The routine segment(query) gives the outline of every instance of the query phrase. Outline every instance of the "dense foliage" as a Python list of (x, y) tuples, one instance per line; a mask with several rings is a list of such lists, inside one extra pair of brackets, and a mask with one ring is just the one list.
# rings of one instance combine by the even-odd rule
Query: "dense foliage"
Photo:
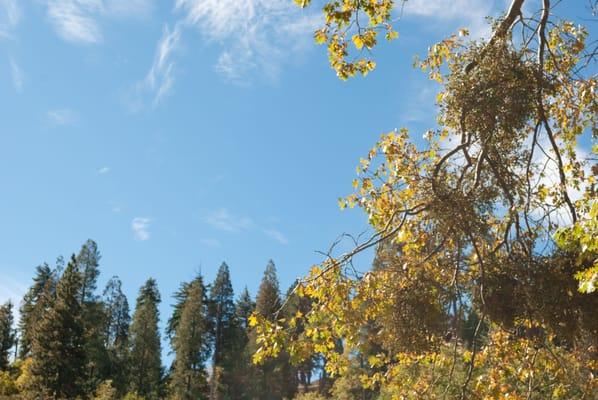
[[(487, 40), (469, 40), (466, 29), (430, 47), (428, 55), (415, 63), (439, 84), (437, 127), (424, 133), (424, 144), (405, 129), (386, 133), (359, 164), (354, 194), (340, 200), (340, 207), (360, 207), (367, 215), (374, 234), (347, 253), (338, 255), (333, 250), (295, 288), (294, 293), (312, 306), (289, 317), (282, 306), (275, 315), (255, 313), (251, 322), (258, 329), (260, 347), (254, 358), (260, 364), (287, 351), (296, 363), (316, 357), (324, 358), (327, 372), (338, 377), (332, 391), (335, 398), (422, 399), (452, 398), (469, 399), (585, 399), (598, 397), (598, 332), (596, 284), (598, 277), (598, 201), (596, 187), (598, 144), (598, 100), (596, 94), (596, 42), (588, 41), (587, 29), (557, 17), (549, 0), (541, 2), (539, 10), (532, 10), (536, 2), (513, 0), (503, 18), (493, 22), (493, 35)], [(331, 65), (342, 79), (371, 69), (366, 59), (348, 62), (351, 33), (355, 51), (376, 46), (376, 32), (383, 28), (393, 39), (392, 12), (395, 1), (326, 1), (324, 27), (315, 32), (316, 42), (327, 42)], [(377, 248), (374, 268), (358, 268), (353, 256), (371, 247)]]

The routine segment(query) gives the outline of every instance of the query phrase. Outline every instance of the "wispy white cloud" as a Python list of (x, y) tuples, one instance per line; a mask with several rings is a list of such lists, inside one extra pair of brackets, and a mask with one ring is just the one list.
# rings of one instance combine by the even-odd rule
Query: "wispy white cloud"
[(56, 32), (60, 37), (69, 42), (88, 44), (99, 43), (102, 39), (102, 33), (94, 14), (98, 13), (101, 9), (102, 4), (100, 0), (49, 0), (47, 4), (47, 9), (48, 17)]
[(432, 19), (446, 23), (458, 22), (470, 30), (471, 36), (475, 38), (484, 37), (490, 33), (490, 29), (484, 17), (494, 15), (497, 11), (494, 6), (495, 1), (479, 0), (410, 0), (405, 3), (403, 11), (407, 15), (413, 15)]
[(263, 232), (270, 237), (275, 240), (279, 242), (280, 244), (287, 245), (289, 242), (286, 236), (281, 232), (275, 229), (263, 229)]
[[(251, 217), (236, 215), (230, 212), (225, 208), (220, 208), (208, 214), (204, 221), (214, 228), (221, 231), (232, 233), (239, 233), (248, 231), (255, 232), (261, 232), (281, 244), (285, 245), (289, 243), (288, 238), (279, 230), (272, 228), (263, 228), (260, 223), (256, 223)], [(217, 242), (212, 239), (205, 239), (201, 241), (203, 245), (215, 247)], [(217, 246), (221, 245), (218, 241)]]
[(151, 105), (156, 106), (171, 92), (174, 82), (174, 73), (175, 67), (174, 54), (179, 47), (181, 36), (181, 24), (175, 24), (174, 28), (170, 29), (168, 25), (164, 26), (162, 35), (157, 45), (153, 62), (144, 79), (136, 83), (125, 95), (123, 99), (126, 107), (132, 112), (137, 112), (148, 106), (148, 98), (151, 98)]
[(14, 87), (17, 92), (17, 93), (21, 93), (23, 88), (24, 82), (24, 74), (21, 68), (17, 62), (14, 59), (10, 58), (10, 63), (12, 79)]
[(18, 0), (0, 0), (0, 38), (8, 38), (12, 36), (12, 32), (14, 28), (18, 25), (21, 16), (21, 12), (18, 4)]
[(151, 222), (152, 224), (152, 219), (147, 217), (137, 217), (132, 220), (131, 227), (133, 231), (135, 239), (142, 241), (150, 240), (150, 234), (149, 229)]
[(73, 124), (76, 120), (76, 115), (74, 111), (68, 108), (59, 109), (51, 110), (46, 113), (46, 117), (49, 122), (56, 125), (68, 125)]
[(214, 67), (219, 74), (224, 77), (229, 81), (235, 82), (239, 84), (248, 83), (243, 81), (244, 73), (246, 73), (247, 67), (252, 65), (251, 62), (244, 57), (245, 59), (243, 64), (239, 64), (235, 59), (235, 55), (228, 51), (223, 51), (220, 55)]
[(145, 97), (149, 96), (153, 98), (153, 106), (157, 105), (172, 89), (174, 82), (175, 61), (173, 56), (180, 45), (182, 29), (191, 27), (199, 30), (208, 42), (217, 43), (222, 46), (222, 51), (215, 62), (214, 69), (225, 81), (242, 85), (248, 84), (251, 80), (251, 75), (258, 73), (269, 81), (277, 81), (281, 66), (294, 53), (300, 53), (312, 40), (311, 33), (322, 19), (320, 11), (309, 14), (304, 12), (287, 0), (175, 0), (175, 9), (181, 17), (170, 30), (167, 25), (159, 41), (153, 63), (144, 80), (135, 86), (132, 97), (129, 92), (125, 104), (134, 112), (143, 107)]
[(200, 240), (200, 243), (205, 246), (210, 247), (220, 247), (221, 245), (220, 241), (216, 240), (218, 239), (209, 238), (205, 238)]
[(47, 14), (49, 21), (58, 35), (68, 42), (84, 44), (94, 44), (103, 41), (103, 34), (100, 25), (100, 19), (103, 17), (134, 17), (149, 13), (153, 6), (153, 0), (45, 0), (47, 8)]
[(225, 208), (221, 208), (211, 213), (204, 220), (214, 228), (223, 231), (237, 233), (249, 228), (254, 224), (251, 218), (243, 216), (236, 216), (232, 214)]
[(98, 170), (98, 174), (103, 175), (109, 173), (111, 170), (111, 168), (107, 166), (104, 166)]
[(163, 35), (158, 44), (153, 64), (149, 71), (143, 84), (145, 88), (154, 94), (154, 104), (159, 103), (162, 98), (169, 93), (173, 84), (173, 69), (175, 64), (173, 60), (173, 52), (178, 48), (181, 32), (178, 24), (172, 30), (165, 26), (163, 31)]
[(311, 33), (321, 19), (321, 13), (316, 10), (312, 13), (302, 11), (289, 0), (175, 0), (175, 9), (183, 13), (183, 22), (188, 26), (196, 27), (207, 40), (222, 44), (224, 48), (216, 63), (215, 68), (226, 80), (237, 83), (246, 83), (250, 73), (258, 71), (269, 80), (276, 80), (281, 65), (289, 55), (300, 47), (302, 43), (311, 42)]

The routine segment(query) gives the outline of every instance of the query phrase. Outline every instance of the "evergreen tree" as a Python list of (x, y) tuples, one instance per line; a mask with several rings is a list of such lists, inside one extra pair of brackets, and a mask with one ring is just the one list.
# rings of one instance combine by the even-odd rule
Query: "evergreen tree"
[(181, 316), (183, 307), (188, 296), (189, 289), (191, 284), (190, 282), (184, 282), (180, 284), (179, 289), (174, 293), (173, 298), (175, 299), (175, 303), (173, 306), (173, 312), (168, 320), (166, 328), (166, 334), (172, 344), (176, 330), (180, 321)]
[(122, 284), (119, 278), (115, 276), (108, 281), (103, 293), (105, 312), (107, 319), (104, 336), (105, 340), (105, 346), (108, 352), (109, 360), (109, 370), (107, 374), (118, 394), (122, 395), (126, 392), (128, 380), (129, 333), (131, 318), (129, 312), (129, 305), (126, 297), (122, 291)]
[(225, 398), (224, 394), (230, 386), (230, 377), (232, 366), (235, 362), (234, 358), (233, 349), (236, 331), (235, 324), (235, 311), (234, 294), (230, 277), (229, 267), (224, 261), (219, 269), (215, 280), (210, 291), (210, 299), (209, 310), (213, 328), (214, 342), (212, 377), (210, 384), (210, 398), (213, 400), (219, 400)]
[(257, 392), (256, 387), (256, 368), (251, 361), (252, 355), (249, 345), (249, 325), (248, 321), (255, 308), (255, 304), (252, 299), (246, 286), (236, 302), (236, 332), (234, 336), (233, 349), (232, 353), (236, 361), (232, 366), (230, 382), (231, 382), (227, 391), (227, 398), (234, 400), (247, 400), (254, 399)]
[(97, 245), (93, 240), (89, 239), (82, 246), (76, 257), (77, 271), (79, 273), (81, 282), (79, 294), (79, 301), (82, 307), (82, 315), (85, 337), (85, 348), (87, 364), (86, 370), (88, 375), (87, 382), (87, 392), (93, 392), (100, 383), (109, 378), (108, 374), (110, 370), (110, 358), (106, 346), (106, 332), (107, 318), (106, 309), (96, 293), (99, 270), (99, 262), (101, 258)]
[[(81, 306), (78, 295), (81, 289), (81, 278), (76, 268), (76, 260), (73, 256), (57, 285), (55, 299), (52, 304), (45, 313), (41, 315), (35, 327), (32, 343), (32, 352), (33, 358), (32, 371), (35, 378), (37, 391), (43, 393), (44, 398), (60, 399), (65, 398), (72, 399), (83, 394), (82, 386), (85, 373), (84, 331), (83, 327)], [(48, 290), (44, 296), (49, 296)]]
[(0, 307), (0, 371), (6, 371), (10, 363), (10, 350), (14, 347), (16, 338), (15, 332), (13, 326), (14, 322), (13, 311), (13, 303), (9, 301)]
[(239, 323), (239, 327), (246, 333), (249, 329), (249, 318), (255, 309), (255, 303), (252, 299), (247, 287), (246, 285), (244, 289), (239, 297), (236, 304), (236, 313), (237, 319)]
[[(264, 400), (280, 400), (286, 397), (284, 380), (286, 375), (283, 369), (288, 360), (282, 353), (279, 357), (265, 362), (259, 366), (256, 376), (256, 381), (257, 397)], [(271, 320), (276, 319), (277, 314), (281, 306), (279, 284), (274, 263), (271, 259), (265, 270), (256, 299), (256, 312)], [(257, 350), (254, 334), (252, 332), (250, 348), (253, 352)]]
[(129, 338), (129, 330), (131, 319), (129, 312), (129, 306), (128, 301), (125, 295), (122, 291), (122, 283), (118, 277), (114, 275), (107, 283), (103, 292), (104, 300), (104, 304), (108, 318), (107, 319), (105, 338), (106, 338), (106, 347), (111, 348), (123, 348), (127, 346)]
[(34, 327), (37, 323), (39, 316), (43, 314), (45, 306), (40, 301), (43, 297), (44, 292), (54, 293), (56, 282), (56, 276), (48, 264), (45, 263), (36, 267), (35, 275), (33, 279), (33, 283), (23, 298), (20, 310), (20, 318), (18, 326), (20, 332), (19, 345), (19, 355), (22, 360), (30, 355), (32, 338)]
[(148, 399), (158, 399), (162, 375), (160, 334), (158, 326), (159, 320), (158, 304), (161, 300), (156, 281), (151, 277), (141, 288), (138, 296), (130, 330), (131, 349), (130, 360), (130, 390)]
[(78, 271), (81, 277), (80, 301), (82, 304), (92, 302), (98, 299), (95, 293), (97, 286), (97, 279), (99, 275), (99, 262), (101, 258), (97, 245), (93, 240), (89, 239), (82, 246), (80, 251), (76, 257)]
[(276, 268), (274, 263), (271, 259), (267, 265), (262, 279), (256, 299), (256, 311), (262, 315), (269, 319), (274, 319), (281, 306), (280, 292), (278, 278), (277, 279)]
[(184, 400), (207, 398), (207, 375), (205, 369), (205, 363), (210, 353), (210, 341), (206, 309), (205, 289), (202, 278), (199, 276), (184, 288), (186, 295), (181, 309), (180, 318), (172, 338), (172, 344), (176, 355), (174, 362), (171, 385), (174, 393), (174, 398)]

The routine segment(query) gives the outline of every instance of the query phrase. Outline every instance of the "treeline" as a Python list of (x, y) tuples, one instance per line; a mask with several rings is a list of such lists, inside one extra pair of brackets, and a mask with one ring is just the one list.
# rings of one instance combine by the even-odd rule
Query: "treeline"
[(164, 331), (174, 358), (170, 366), (164, 367), (161, 357), (162, 352), (159, 305), (162, 300), (156, 280), (149, 278), (140, 289), (132, 315), (119, 277), (112, 277), (101, 292), (97, 287), (101, 255), (95, 242), (89, 239), (67, 263), (60, 257), (54, 267), (44, 263), (36, 268), (32, 284), (19, 305), (20, 319), (14, 322), (14, 305), (9, 302), (0, 307), (0, 396), (18, 399), (177, 399), (292, 399), (297, 393), (313, 389), (325, 392), (327, 379), (323, 376), (314, 384), (311, 377), (324, 369), (316, 358), (293, 367), (288, 355), (283, 352), (276, 358), (256, 367), (251, 361), (252, 354), (257, 351), (256, 336), (249, 326), (249, 318), (254, 311), (275, 320), (299, 312), (307, 306), (296, 296), (281, 297), (275, 266), (271, 260), (266, 267), (255, 301), (246, 289), (235, 298), (228, 266), (223, 262), (213, 283), (207, 285), (200, 274), (188, 282), (183, 282), (173, 296), (174, 305)]

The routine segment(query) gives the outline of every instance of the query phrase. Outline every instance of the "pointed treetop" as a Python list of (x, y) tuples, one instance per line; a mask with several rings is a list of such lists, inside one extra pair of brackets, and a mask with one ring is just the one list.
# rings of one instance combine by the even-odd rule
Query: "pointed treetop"
[(276, 272), (276, 268), (274, 263), (271, 259), (265, 269), (256, 299), (256, 311), (267, 318), (273, 318), (279, 309), (281, 304), (280, 295), (279, 283)]
[(139, 305), (149, 301), (149, 302), (157, 304), (161, 302), (161, 297), (158, 289), (156, 280), (153, 278), (149, 278), (140, 289), (139, 294), (137, 301)]

